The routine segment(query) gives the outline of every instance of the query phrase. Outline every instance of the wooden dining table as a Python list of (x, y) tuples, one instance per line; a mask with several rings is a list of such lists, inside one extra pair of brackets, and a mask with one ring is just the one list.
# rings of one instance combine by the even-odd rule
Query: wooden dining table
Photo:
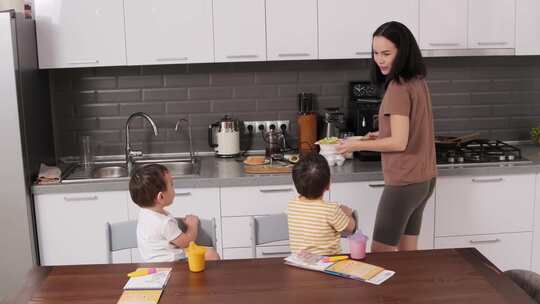
[(126, 274), (141, 266), (173, 267), (171, 276), (163, 292), (159, 303), (280, 303), (427, 303), (514, 303), (534, 303), (533, 300), (474, 248), (464, 248), (368, 254), (364, 261), (395, 271), (395, 275), (381, 285), (376, 285), (285, 265), (282, 258), (215, 261), (207, 263), (205, 271), (198, 273), (189, 272), (186, 261), (170, 263), (148, 264), (130, 264), (36, 267), (29, 274), (23, 288), (5, 303), (93, 303), (116, 303), (128, 278)]

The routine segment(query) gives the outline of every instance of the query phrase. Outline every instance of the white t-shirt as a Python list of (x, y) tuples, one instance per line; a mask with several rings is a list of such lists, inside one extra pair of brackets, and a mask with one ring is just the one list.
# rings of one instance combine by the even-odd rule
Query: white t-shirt
[(185, 258), (184, 250), (170, 243), (170, 241), (174, 240), (182, 233), (175, 218), (168, 213), (165, 215), (146, 208), (141, 208), (139, 214), (137, 228), (137, 236), (138, 248), (142, 258), (146, 262), (170, 262), (179, 260)]

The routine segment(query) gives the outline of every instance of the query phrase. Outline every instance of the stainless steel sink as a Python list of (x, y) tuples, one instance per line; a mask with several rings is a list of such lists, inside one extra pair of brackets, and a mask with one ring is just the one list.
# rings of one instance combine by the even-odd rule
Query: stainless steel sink
[(103, 167), (99, 167), (94, 169), (91, 174), (92, 178), (112, 178), (127, 177), (128, 173), (125, 167), (121, 166), (107, 166)]
[[(124, 162), (111, 161), (102, 162), (96, 163), (93, 168), (85, 169), (84, 167), (76, 166), (71, 169), (66, 175), (62, 181), (62, 183), (82, 182), (96, 182), (108, 180), (112, 181), (117, 180), (128, 179), (129, 175)], [(195, 159), (194, 163), (190, 159), (182, 158), (167, 159), (155, 158), (148, 159), (138, 160), (135, 163), (135, 168), (149, 164), (153, 164), (155, 163), (163, 165), (167, 168), (173, 177), (179, 177), (199, 175), (200, 173), (200, 159)]]
[(168, 169), (172, 176), (198, 175), (200, 171), (199, 161), (192, 162), (188, 159), (149, 159), (147, 160), (136, 161), (135, 166), (137, 167), (142, 166), (150, 164), (156, 164), (154, 163), (160, 164), (164, 166)]

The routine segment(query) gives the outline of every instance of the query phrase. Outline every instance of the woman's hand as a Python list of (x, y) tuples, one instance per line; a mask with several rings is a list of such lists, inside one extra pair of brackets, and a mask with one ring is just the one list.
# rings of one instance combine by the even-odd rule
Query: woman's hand
[(352, 140), (348, 139), (350, 140), (341, 140), (336, 146), (336, 152), (340, 154), (344, 154), (349, 152), (358, 151), (359, 151), (358, 146), (357, 148), (358, 140)]
[(377, 139), (379, 136), (379, 131), (375, 131), (377, 132), (370, 132), (366, 134), (367, 139), (369, 140), (373, 139)]

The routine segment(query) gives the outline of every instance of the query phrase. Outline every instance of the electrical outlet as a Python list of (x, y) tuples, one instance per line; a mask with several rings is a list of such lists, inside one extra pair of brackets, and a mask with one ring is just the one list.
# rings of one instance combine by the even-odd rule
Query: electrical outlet
[(289, 128), (290, 123), (289, 120), (281, 120), (276, 122), (277, 123), (277, 127), (280, 132), (281, 130), (281, 126), (285, 124), (286, 130), (287, 133), (290, 129)]
[(255, 121), (244, 121), (244, 134), (249, 134), (248, 127), (249, 126), (253, 127), (252, 132), (254, 134), (259, 132), (258, 128), (257, 130), (258, 123)]

